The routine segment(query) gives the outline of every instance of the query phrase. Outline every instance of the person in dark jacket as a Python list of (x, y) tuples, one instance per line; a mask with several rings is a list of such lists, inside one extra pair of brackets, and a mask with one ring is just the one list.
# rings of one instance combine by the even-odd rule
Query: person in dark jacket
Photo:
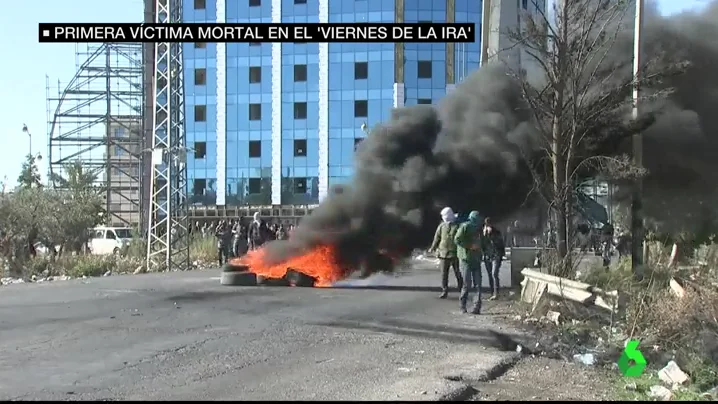
[(499, 275), (502, 262), (505, 252), (505, 243), (503, 237), (499, 229), (492, 225), (491, 219), (488, 217), (484, 219), (484, 226), (482, 232), (482, 243), (483, 259), (489, 280), (489, 285), (493, 295), (488, 300), (494, 300), (498, 297), (498, 293), (500, 286)]
[(279, 224), (277, 231), (277, 235), (276, 238), (278, 240), (288, 240), (289, 238), (289, 234), (284, 224)]
[(457, 287), (460, 291), (463, 286), (463, 279), (460, 270), (454, 238), (459, 225), (455, 220), (456, 218), (450, 207), (445, 207), (441, 212), (442, 221), (437, 227), (433, 241), (429, 250), (431, 252), (435, 252), (440, 261), (442, 294), (439, 297), (443, 299), (447, 298), (449, 289), (448, 283), (449, 279), (449, 270), (452, 269), (457, 283)]
[(613, 246), (614, 228), (610, 223), (605, 223), (601, 229), (601, 242), (602, 250), (601, 248), (602, 261), (604, 268), (608, 268), (610, 264), (611, 260), (611, 254)]
[(618, 235), (616, 245), (616, 249), (619, 254), (619, 257), (623, 258), (631, 255), (631, 239), (630, 234), (626, 233), (625, 231), (621, 231)]
[(249, 246), (251, 250), (256, 250), (269, 240), (269, 229), (265, 221), (261, 219), (259, 212), (255, 212), (253, 216), (253, 220), (248, 229), (248, 240)]
[(229, 251), (231, 236), (231, 230), (228, 225), (224, 220), (221, 220), (215, 230), (215, 236), (217, 239), (218, 261), (220, 266), (226, 263), (229, 257)]
[(232, 230), (233, 244), (233, 255), (236, 257), (241, 257), (246, 253), (247, 249), (247, 234), (245, 226), (242, 223), (240, 218), (235, 224)]
[(457, 247), (457, 255), (463, 276), (463, 285), (460, 297), (460, 308), (463, 313), (467, 313), (467, 306), (470, 290), (477, 290), (473, 302), (472, 314), (480, 314), (481, 308), (481, 221), (478, 211), (472, 211), (469, 215), (469, 220), (461, 224), (457, 231), (454, 239)]

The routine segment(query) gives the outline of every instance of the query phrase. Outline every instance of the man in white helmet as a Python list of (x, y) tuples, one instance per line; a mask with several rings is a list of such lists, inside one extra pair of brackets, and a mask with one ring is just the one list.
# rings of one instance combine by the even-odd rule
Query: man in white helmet
[(259, 211), (253, 214), (253, 220), (248, 229), (248, 243), (251, 250), (255, 250), (265, 243), (268, 239), (268, 229), (265, 222), (261, 219)]
[(463, 284), (463, 279), (459, 269), (456, 246), (454, 239), (456, 233), (459, 227), (453, 210), (449, 207), (445, 207), (441, 212), (442, 221), (437, 227), (433, 241), (428, 251), (435, 252), (440, 261), (441, 275), (441, 283), (442, 291), (440, 298), (445, 299), (448, 295), (448, 288), (449, 270), (452, 269), (457, 282), (457, 288), (461, 291)]

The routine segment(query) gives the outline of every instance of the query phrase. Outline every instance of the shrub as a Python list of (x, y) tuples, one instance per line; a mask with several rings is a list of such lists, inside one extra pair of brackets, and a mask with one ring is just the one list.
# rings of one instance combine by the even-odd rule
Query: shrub
[[(624, 320), (625, 334), (633, 338), (638, 338), (646, 344), (659, 347), (660, 351), (670, 354), (691, 377), (692, 384), (701, 391), (718, 385), (718, 290), (718, 285), (715, 281), (718, 268), (714, 263), (707, 265), (710, 259), (696, 257), (700, 265), (667, 268), (669, 249), (652, 248), (652, 253), (641, 280), (636, 280), (631, 271), (630, 259), (624, 259), (608, 271), (597, 267), (585, 276), (584, 281), (606, 290), (619, 290), (629, 298)], [(684, 295), (680, 297), (670, 289), (670, 279), (675, 279), (684, 289)], [(704, 257), (713, 257), (718, 247), (714, 245), (705, 247)]]
[(217, 261), (217, 242), (215, 238), (211, 237), (197, 237), (192, 239), (190, 246), (190, 259), (192, 263), (196, 262), (205, 263), (212, 263)]

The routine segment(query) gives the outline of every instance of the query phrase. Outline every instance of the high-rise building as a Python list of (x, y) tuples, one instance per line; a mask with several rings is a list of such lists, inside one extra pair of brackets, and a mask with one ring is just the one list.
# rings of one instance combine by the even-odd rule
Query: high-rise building
[[(356, 145), (366, 136), (367, 129), (389, 118), (393, 107), (434, 103), (479, 65), (481, 53), (480, 38), (478, 34), (476, 43), (452, 44), (333, 43), (329, 44), (303, 43), (187, 43), (183, 50), (187, 145), (193, 151), (188, 154), (188, 199), (195, 205), (285, 205), (318, 203), (333, 185), (347, 182), (353, 174), (353, 157)], [(458, 0), (184, 0), (183, 19), (189, 23), (225, 23), (442, 22), (473, 22), (480, 33), (482, 1)], [(496, 21), (517, 21), (521, 0), (511, 0), (511, 7), (503, 5)], [(492, 0), (498, 6), (508, 1)]]

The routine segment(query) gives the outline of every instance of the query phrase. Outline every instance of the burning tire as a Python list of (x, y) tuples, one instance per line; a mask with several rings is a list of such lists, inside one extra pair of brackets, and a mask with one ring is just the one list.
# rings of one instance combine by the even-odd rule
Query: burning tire
[(263, 276), (259, 275), (256, 276), (256, 281), (257, 285), (266, 286), (289, 286), (289, 282), (284, 278), (277, 279), (271, 278), (267, 278)]
[(249, 271), (249, 267), (246, 265), (238, 264), (234, 264), (230, 262), (228, 262), (222, 268), (223, 272), (245, 272)]
[(228, 264), (224, 266), (220, 279), (220, 284), (227, 286), (256, 286), (258, 282), (256, 274), (249, 272), (248, 267)]
[(316, 283), (316, 279), (312, 277), (297, 271), (291, 269), (286, 272), (285, 278), (288, 282), (290, 286), (301, 287), (314, 287)]

